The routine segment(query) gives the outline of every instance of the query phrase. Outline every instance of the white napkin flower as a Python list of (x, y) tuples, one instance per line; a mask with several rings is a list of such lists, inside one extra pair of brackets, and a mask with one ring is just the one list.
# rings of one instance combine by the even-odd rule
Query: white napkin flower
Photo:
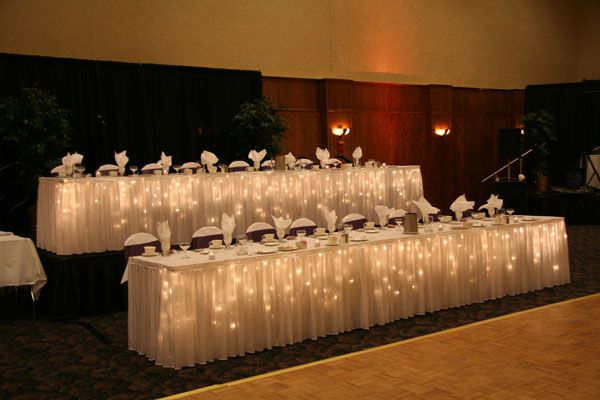
[(499, 196), (492, 194), (491, 194), (489, 200), (488, 198), (487, 203), (479, 207), (479, 210), (485, 209), (488, 211), (488, 215), (491, 217), (495, 215), (495, 210), (501, 208), (503, 204), (503, 200), (499, 198)]
[(337, 219), (337, 215), (335, 210), (333, 210), (329, 211), (327, 207), (322, 207), (321, 209), (325, 218), (327, 224), (327, 228), (330, 233), (334, 233)]
[(388, 222), (388, 218), (389, 216), (394, 210), (393, 208), (389, 208), (385, 206), (383, 206), (379, 205), (375, 207), (375, 210), (379, 218), (379, 223), (382, 228), (386, 226)]
[(161, 222), (157, 222), (157, 233), (161, 244), (161, 248), (163, 253), (167, 253), (170, 249), (170, 244), (171, 232), (168, 220)]
[(426, 221), (427, 217), (431, 214), (436, 214), (441, 210), (437, 209), (439, 208), (433, 207), (422, 195), (419, 200), (415, 201), (415, 200), (412, 201), (419, 211), (420, 216), (423, 221)]
[(290, 151), (289, 153), (285, 155), (285, 163), (288, 167), (288, 169), (293, 170), (296, 162), (296, 158), (294, 156)]
[(172, 156), (167, 156), (162, 150), (161, 155), (161, 157), (159, 161), (156, 162), (163, 167), (163, 169), (170, 167), (172, 164)]
[(232, 241), (232, 235), (236, 225), (234, 217), (230, 216), (223, 212), (221, 223), (221, 229), (223, 232), (224, 238), (224, 242), (228, 247)]
[(76, 164), (78, 164), (82, 162), (84, 156), (79, 154), (76, 152), (72, 154), (71, 155), (68, 151), (67, 155), (62, 158), (62, 162), (65, 167), (72, 167)]
[(125, 171), (126, 164), (128, 163), (129, 159), (126, 154), (126, 150), (123, 151), (119, 153), (118, 154), (115, 150), (114, 154), (114, 158), (119, 170), (119, 175), (124, 175)]
[(292, 219), (285, 219), (282, 217), (276, 217), (272, 215), (272, 218), (274, 222), (278, 238), (283, 238), (286, 229), (291, 225), (292, 221)]
[(248, 155), (248, 158), (252, 160), (254, 163), (254, 167), (257, 172), (260, 168), (260, 163), (264, 158), (266, 155), (266, 149), (264, 149), (258, 152), (255, 150), (251, 150)]
[(203, 151), (201, 154), (201, 163), (206, 166), (212, 166), (219, 161), (219, 160), (214, 153), (207, 151)]
[(353, 159), (358, 159), (362, 158), (363, 154), (362, 152), (362, 148), (359, 146), (357, 147), (356, 147), (352, 154)]
[(461, 220), (463, 212), (470, 209), (474, 208), (475, 201), (467, 201), (466, 197), (464, 194), (460, 196), (450, 205), (450, 210), (454, 211), (457, 220)]
[(329, 149), (322, 149), (319, 147), (317, 147), (316, 152), (316, 156), (319, 161), (320, 161), (321, 168), (325, 168), (327, 162), (330, 158), (330, 154), (328, 150)]

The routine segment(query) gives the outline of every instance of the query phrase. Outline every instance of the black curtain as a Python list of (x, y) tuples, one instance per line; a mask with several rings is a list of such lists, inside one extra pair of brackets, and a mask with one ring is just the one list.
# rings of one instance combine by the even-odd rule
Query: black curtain
[(552, 184), (564, 185), (565, 173), (579, 170), (581, 155), (590, 151), (595, 147), (600, 145), (600, 81), (584, 81), (576, 83), (540, 85), (531, 85), (526, 87), (525, 94), (525, 113), (542, 110), (546, 110), (554, 116), (556, 121), (558, 140), (553, 144), (550, 162), (550, 176)]
[[(223, 162), (231, 161), (233, 154), (228, 138), (232, 119), (241, 103), (261, 97), (263, 91), (260, 72), (187, 67), (69, 59), (5, 54), (0, 54), (0, 97), (19, 95), (20, 88), (36, 86), (56, 95), (60, 104), (72, 112), (74, 132), (71, 150), (83, 154), (87, 172), (92, 172), (100, 165), (114, 162), (113, 152), (126, 150), (132, 164), (142, 165), (159, 160), (161, 150), (173, 156), (174, 163), (199, 160), (201, 150), (214, 151)], [(56, 154), (58, 160), (63, 154)]]

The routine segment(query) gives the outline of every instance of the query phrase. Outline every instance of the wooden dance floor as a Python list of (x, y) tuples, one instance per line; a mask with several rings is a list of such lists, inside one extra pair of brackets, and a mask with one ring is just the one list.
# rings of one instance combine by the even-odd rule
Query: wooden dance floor
[(596, 399), (600, 398), (600, 300), (600, 293), (576, 299), (538, 308), (392, 344), (226, 384), (208, 387), (169, 397), (189, 400), (220, 399), (365, 399), (530, 399)]

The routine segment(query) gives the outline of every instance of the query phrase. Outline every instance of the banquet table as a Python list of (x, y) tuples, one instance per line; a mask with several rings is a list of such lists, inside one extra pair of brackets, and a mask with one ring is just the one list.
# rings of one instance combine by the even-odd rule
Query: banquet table
[(486, 221), (483, 227), (466, 229), (443, 223), (443, 230), (430, 233), (406, 234), (394, 229), (386, 229), (376, 233), (364, 233), (368, 240), (333, 246), (315, 246), (316, 239), (309, 238), (308, 249), (270, 254), (258, 254), (265, 246), (252, 244), (249, 256), (237, 256), (235, 249), (215, 250), (215, 261), (198, 252), (188, 252), (190, 258), (183, 258), (182, 253), (164, 256), (130, 258), (126, 272), (129, 280), (128, 347), (166, 367), (178, 368), (284, 345), (359, 328), (365, 328), (414, 315), (563, 284), (570, 282), (567, 240), (564, 219), (557, 217), (537, 217), (533, 221), (496, 225)]
[(322, 224), (321, 205), (336, 210), (340, 217), (353, 212), (365, 214), (369, 219), (376, 220), (374, 208), (376, 204), (405, 209), (423, 194), (420, 166), (388, 166), (380, 168), (361, 168), (320, 170), (253, 172), (206, 174), (137, 175), (122, 177), (54, 178), (40, 178), (38, 188), (37, 227), (37, 246), (60, 255), (78, 254), (122, 249), (126, 238), (136, 232), (156, 233), (156, 221), (169, 220), (172, 233), (171, 242), (190, 241), (194, 231), (203, 226), (220, 225), (222, 212), (235, 216), (237, 233), (242, 233), (252, 222), (263, 221), (272, 223), (271, 215), (293, 218), (305, 217)]
[(45, 285), (47, 278), (34, 245), (31, 239), (22, 237), (6, 232), (0, 232), (0, 286), (31, 286), (31, 292), (37, 300), (41, 288)]

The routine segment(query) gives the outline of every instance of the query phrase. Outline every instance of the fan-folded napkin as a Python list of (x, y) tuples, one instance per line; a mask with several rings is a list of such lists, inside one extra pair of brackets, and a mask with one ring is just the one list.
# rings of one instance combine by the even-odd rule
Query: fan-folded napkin
[(73, 154), (67, 153), (67, 155), (62, 158), (62, 162), (65, 167), (65, 171), (73, 168), (75, 164), (78, 164), (82, 162), (84, 156), (79, 154), (76, 152)]
[(329, 211), (327, 207), (323, 207), (321, 208), (327, 224), (327, 228), (330, 233), (334, 233), (337, 219), (336, 211), (334, 210)]
[(379, 218), (379, 223), (382, 228), (386, 226), (388, 222), (388, 217), (394, 210), (393, 208), (389, 208), (385, 206), (384, 206), (379, 205), (375, 207), (375, 210)]
[(357, 147), (356, 147), (352, 154), (353, 159), (358, 159), (362, 158), (363, 154), (362, 152), (362, 148), (359, 146)]
[(264, 158), (266, 155), (266, 149), (257, 152), (256, 150), (251, 150), (248, 155), (248, 158), (252, 160), (254, 163), (254, 167), (257, 172), (260, 168), (260, 163)]
[(437, 209), (439, 208), (433, 207), (422, 195), (419, 200), (415, 201), (416, 200), (413, 200), (413, 204), (418, 208), (420, 215), (424, 222), (426, 222), (427, 217), (431, 214), (436, 214), (441, 210)]
[(162, 166), (163, 169), (168, 169), (172, 164), (172, 156), (167, 156), (164, 152), (161, 152), (161, 157), (159, 161), (157, 161), (158, 164)]
[(118, 167), (120, 175), (124, 175), (125, 171), (126, 164), (128, 163), (129, 159), (126, 154), (126, 150), (122, 151), (123, 152), (117, 153), (115, 150), (114, 157), (115, 161)]
[(289, 153), (285, 155), (285, 163), (288, 167), (288, 169), (293, 170), (295, 165), (296, 159), (292, 153), (290, 151)]
[(322, 149), (318, 147), (317, 146), (316, 152), (316, 156), (317, 158), (320, 162), (321, 168), (325, 168), (327, 162), (330, 158), (330, 154), (328, 150), (329, 149)]
[(283, 238), (286, 229), (291, 225), (292, 219), (285, 219), (282, 217), (278, 217), (272, 216), (272, 218), (274, 222), (277, 234), (278, 237)]
[(473, 201), (467, 201), (466, 197), (464, 194), (460, 196), (450, 205), (450, 210), (454, 211), (457, 220), (461, 219), (462, 217), (463, 212), (470, 209), (473, 209), (475, 202)]
[(499, 198), (499, 196), (492, 194), (491, 194), (489, 200), (488, 198), (487, 203), (479, 207), (479, 210), (486, 209), (487, 209), (489, 216), (491, 217), (495, 215), (495, 210), (501, 208), (503, 204), (503, 200)]
[(170, 244), (171, 232), (168, 220), (163, 222), (157, 222), (157, 232), (161, 245), (162, 252), (166, 254), (170, 249)]
[(221, 225), (221, 229), (223, 232), (224, 237), (224, 241), (226, 245), (230, 245), (232, 241), (232, 235), (236, 225), (235, 220), (233, 216), (230, 216), (223, 212), (222, 216)]
[(203, 151), (201, 154), (201, 163), (204, 165), (209, 166), (213, 166), (219, 160), (214, 153), (207, 151)]

